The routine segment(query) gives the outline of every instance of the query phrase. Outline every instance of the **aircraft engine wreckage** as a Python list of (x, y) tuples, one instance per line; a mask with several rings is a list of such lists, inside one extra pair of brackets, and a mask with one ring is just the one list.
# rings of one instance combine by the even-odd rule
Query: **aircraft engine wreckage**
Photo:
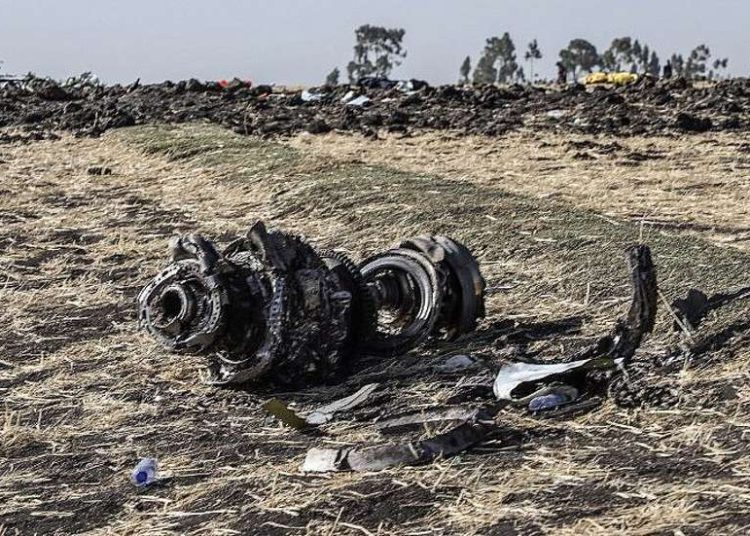
[(208, 354), (211, 383), (240, 383), (267, 377), (283, 384), (301, 385), (332, 380), (357, 353), (388, 356), (404, 353), (425, 341), (429, 337), (451, 339), (475, 329), (478, 319), (484, 317), (484, 282), (475, 259), (463, 245), (445, 236), (422, 236), (403, 242), (397, 247), (371, 257), (358, 266), (339, 252), (320, 253), (300, 238), (280, 231), (268, 231), (262, 222), (255, 223), (246, 234), (231, 243), (221, 252), (204, 237), (194, 234), (173, 238), (170, 244), (171, 263), (146, 286), (138, 296), (138, 324), (168, 350)]

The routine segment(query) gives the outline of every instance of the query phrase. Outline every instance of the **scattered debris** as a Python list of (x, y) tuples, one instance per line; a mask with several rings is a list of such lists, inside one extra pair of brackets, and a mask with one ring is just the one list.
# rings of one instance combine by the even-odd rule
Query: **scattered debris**
[(699, 290), (695, 289), (690, 289), (685, 299), (678, 299), (673, 302), (671, 306), (677, 318), (673, 324), (674, 331), (680, 331), (683, 329), (679, 322), (681, 322), (690, 330), (698, 327), (709, 308), (709, 303), (708, 296)]
[(451, 339), (475, 329), (478, 318), (484, 317), (484, 282), (475, 259), (462, 244), (443, 236), (421, 236), (404, 242), (397, 247), (365, 260), (359, 267), (339, 252), (319, 253), (300, 238), (278, 231), (268, 232), (262, 222), (256, 222), (245, 236), (237, 239), (220, 253), (214, 245), (199, 235), (176, 236), (170, 244), (172, 263), (142, 290), (138, 298), (139, 324), (168, 350), (208, 354), (210, 362), (210, 382), (219, 384), (244, 382), (271, 375), (278, 383), (300, 385), (330, 380), (339, 373), (343, 364), (359, 353), (394, 356), (417, 346), (429, 337)]
[[(520, 404), (529, 404), (535, 399), (554, 393), (559, 393), (561, 385), (576, 389), (576, 395), (590, 394), (589, 372), (611, 371), (618, 367), (626, 366), (635, 353), (645, 335), (652, 332), (655, 321), (657, 305), (657, 294), (656, 273), (649, 248), (644, 245), (637, 245), (627, 249), (626, 256), (633, 292), (630, 307), (626, 317), (618, 320), (612, 333), (601, 338), (591, 347), (579, 353), (580, 359), (562, 363), (541, 364), (515, 363), (505, 366), (498, 373), (492, 390), (499, 400), (507, 400)], [(553, 398), (544, 398), (539, 404), (550, 402)], [(573, 392), (568, 390), (566, 396)]]
[(439, 457), (451, 456), (461, 452), (480, 442), (494, 426), (493, 414), (488, 411), (479, 413), (449, 431), (425, 440), (400, 444), (387, 444), (364, 448), (345, 447), (333, 449), (313, 448), (308, 451), (302, 470), (306, 472), (360, 471), (377, 471), (400, 465), (416, 465), (429, 462)]
[(311, 91), (306, 89), (302, 91), (301, 96), (302, 101), (307, 102), (318, 102), (324, 98), (324, 94)]
[[(77, 135), (96, 136), (110, 129), (136, 124), (211, 121), (243, 134), (286, 135), (304, 131), (323, 133), (329, 130), (307, 129), (314, 118), (334, 129), (371, 134), (374, 127), (392, 130), (448, 129), (462, 133), (495, 136), (524, 127), (539, 129), (562, 129), (581, 134), (645, 135), (728, 130), (747, 130), (750, 126), (750, 81), (743, 79), (723, 80), (707, 89), (679, 78), (657, 82), (646, 77), (619, 87), (616, 81), (608, 85), (566, 87), (531, 85), (495, 86), (448, 86), (432, 87), (420, 81), (361, 80), (359, 85), (313, 88), (303, 92), (253, 84), (240, 80), (213, 82), (189, 81), (105, 86), (93, 78), (81, 77), (64, 84), (28, 75), (24, 80), (3, 82), (0, 87), (0, 125), (28, 127), (45, 130), (69, 130)], [(356, 113), (366, 108), (372, 114)], [(373, 125), (373, 116), (381, 119)]]
[(382, 433), (389, 433), (400, 432), (416, 428), (423, 428), (427, 425), (439, 424), (450, 422), (463, 422), (475, 420), (479, 418), (483, 410), (474, 408), (458, 407), (447, 407), (408, 413), (377, 423), (378, 430)]
[(698, 327), (709, 312), (720, 308), (738, 299), (742, 299), (750, 297), (750, 286), (746, 286), (739, 288), (717, 293), (709, 297), (703, 292), (697, 289), (690, 289), (685, 298), (674, 300), (671, 306), (673, 311), (677, 317), (673, 325), (674, 331), (682, 331), (681, 321), (688, 329), (692, 330)]
[(378, 388), (379, 384), (373, 383), (364, 386), (352, 395), (335, 401), (320, 407), (314, 410), (303, 418), (278, 399), (272, 399), (263, 404), (263, 408), (283, 423), (295, 429), (303, 429), (313, 426), (318, 426), (330, 422), (339, 414), (347, 412), (352, 410), (366, 401), (371, 394)]
[(365, 105), (369, 103), (371, 99), (363, 95), (354, 98), (350, 100), (345, 103), (347, 106), (351, 106), (360, 107)]
[(263, 408), (280, 421), (286, 425), (296, 429), (302, 429), (307, 428), (308, 424), (305, 419), (301, 418), (293, 411), (288, 408), (288, 406), (278, 399), (271, 399), (263, 404)]
[(435, 367), (438, 372), (449, 373), (461, 372), (474, 369), (479, 366), (479, 362), (477, 359), (467, 355), (460, 354), (458, 355), (454, 355)]
[(157, 470), (157, 461), (153, 458), (144, 458), (136, 465), (131, 474), (131, 480), (133, 484), (139, 487), (145, 487), (153, 483), (157, 480), (156, 474)]
[(368, 76), (366, 77), (362, 77), (358, 79), (356, 85), (362, 88), (371, 89), (388, 90), (394, 88), (398, 82), (389, 79), (384, 77)]
[(111, 168), (100, 166), (92, 166), (87, 169), (87, 173), (94, 176), (111, 175), (112, 171)]
[[(508, 402), (527, 405), (530, 412), (548, 417), (591, 409), (602, 402), (589, 387), (589, 381), (603, 371), (608, 372), (625, 365), (632, 358), (644, 335), (652, 331), (656, 312), (656, 273), (648, 246), (637, 245), (626, 250), (633, 291), (631, 306), (626, 317), (618, 321), (612, 333), (600, 339), (595, 346), (585, 351), (585, 358), (564, 363), (542, 364), (514, 363), (503, 367), (497, 375), (493, 387), (499, 405), (478, 409), (462, 407), (450, 407), (409, 413), (378, 423), (378, 429), (385, 434), (428, 425), (452, 423), (460, 423), (447, 432), (422, 441), (380, 445), (369, 447), (313, 448), (308, 451), (302, 470), (308, 472), (353, 471), (376, 471), (399, 465), (412, 465), (428, 462), (439, 456), (449, 456), (469, 448), (482, 440), (494, 426), (494, 416)], [(454, 356), (452, 366), (465, 366), (473, 362), (468, 356)]]
[(536, 396), (529, 401), (528, 408), (530, 412), (539, 412), (553, 410), (575, 401), (579, 395), (578, 390), (573, 387), (565, 385), (558, 385), (553, 387), (551, 391), (547, 394)]
[(498, 373), (493, 388), (494, 395), (500, 400), (505, 400), (524, 405), (529, 404), (533, 399), (554, 392), (556, 388), (547, 386), (537, 387), (538, 383), (550, 383), (575, 371), (580, 371), (611, 369), (622, 362), (608, 359), (586, 359), (577, 361), (563, 363), (541, 364), (515, 363), (505, 366)]
[(349, 396), (320, 407), (316, 409), (310, 414), (305, 419), (308, 424), (315, 425), (324, 424), (331, 421), (336, 414), (352, 410), (361, 404), (379, 387), (379, 383), (373, 383), (364, 386), (356, 392)]
[(713, 124), (710, 118), (700, 117), (688, 113), (682, 112), (677, 115), (675, 122), (675, 126), (682, 131), (693, 132), (697, 132), (699, 133), (711, 130)]

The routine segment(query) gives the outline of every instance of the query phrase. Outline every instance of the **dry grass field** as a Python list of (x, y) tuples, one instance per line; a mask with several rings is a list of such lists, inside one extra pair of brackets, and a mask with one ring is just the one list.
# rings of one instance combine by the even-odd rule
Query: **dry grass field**
[[(629, 291), (623, 248), (640, 241), (652, 247), (663, 297), (667, 303), (696, 287), (710, 295), (750, 285), (750, 145), (739, 136), (706, 134), (681, 138), (611, 139), (522, 132), (493, 140), (436, 133), (374, 140), (340, 135), (261, 141), (207, 125), (134, 127), (111, 132), (100, 138), (0, 144), (0, 514), (0, 534), (218, 534), (431, 535), (746, 534), (750, 523), (750, 387), (750, 303), (741, 296), (714, 310), (689, 338), (672, 330), (673, 317), (661, 301), (656, 330), (635, 356), (646, 393), (636, 407), (620, 407), (610, 400), (586, 415), (540, 420), (515, 407), (498, 413), (496, 431), (482, 446), (426, 466), (370, 473), (304, 474), (300, 468), (308, 447), (386, 441), (372, 425), (378, 419), (404, 411), (458, 404), (481, 405), (489, 398), (486, 373), (440, 374), (431, 365), (457, 352), (479, 356), (493, 371), (513, 357), (560, 361), (607, 330), (628, 305)], [(168, 354), (135, 328), (134, 301), (138, 291), (166, 262), (166, 242), (174, 232), (198, 231), (225, 244), (259, 218), (304, 235), (317, 246), (342, 248), (357, 259), (411, 235), (428, 232), (454, 235), (476, 252), (489, 287), (488, 315), (475, 333), (456, 342), (430, 346), (393, 360), (361, 359), (345, 383), (280, 394), (267, 387), (221, 390), (200, 383), (201, 358)], [(296, 432), (270, 418), (260, 405), (274, 395), (303, 410), (349, 393), (374, 380), (382, 384), (374, 396), (352, 414), (313, 433)], [(129, 483), (129, 470), (145, 455), (158, 458), (163, 480), (139, 490)], [(675, 403), (661, 405), (647, 393), (672, 392)], [(88, 175), (94, 164), (111, 168), (111, 175)], [(411, 437), (433, 435), (426, 428)]]

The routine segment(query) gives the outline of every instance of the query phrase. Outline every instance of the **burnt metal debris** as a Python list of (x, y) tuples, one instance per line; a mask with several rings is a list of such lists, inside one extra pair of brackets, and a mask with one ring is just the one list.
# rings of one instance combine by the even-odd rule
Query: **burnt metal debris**
[[(455, 455), (481, 442), (498, 429), (496, 422), (499, 412), (512, 403), (526, 403), (538, 396), (565, 391), (571, 400), (561, 405), (552, 404), (533, 412), (541, 417), (553, 417), (588, 410), (597, 406), (602, 401), (596, 396), (602, 373), (610, 374), (623, 367), (627, 366), (644, 337), (653, 331), (657, 306), (657, 290), (656, 273), (649, 248), (644, 245), (636, 245), (625, 251), (632, 289), (631, 306), (626, 316), (617, 321), (611, 333), (601, 338), (587, 353), (586, 359), (567, 363), (547, 364), (517, 363), (501, 369), (494, 383), (494, 391), (498, 401), (480, 408), (470, 407), (450, 407), (429, 411), (422, 410), (397, 416), (379, 424), (380, 432), (387, 433), (417, 425), (454, 423), (453, 427), (433, 437), (421, 440), (334, 448), (310, 448), (301, 470), (308, 472), (361, 471), (376, 471), (399, 465), (415, 465), (429, 462), (437, 458)], [(558, 381), (579, 381), (577, 388)], [(523, 391), (518, 399), (513, 396), (518, 391)]]
[(62, 83), (30, 75), (21, 80), (0, 82), (0, 125), (48, 132), (66, 130), (81, 136), (97, 136), (111, 129), (143, 124), (209, 121), (239, 133), (273, 137), (305, 132), (321, 134), (335, 130), (374, 136), (383, 130), (396, 133), (444, 130), (498, 137), (521, 128), (589, 134), (639, 135), (750, 130), (750, 81), (746, 79), (723, 80), (709, 86), (680, 78), (658, 81), (644, 76), (635, 84), (614, 88), (600, 87), (536, 85), (432, 86), (420, 81), (363, 80), (361, 84), (309, 88), (305, 91), (260, 85), (249, 87), (246, 82), (188, 81), (105, 86), (88, 74)]
[(207, 354), (211, 383), (238, 383), (267, 378), (283, 384), (302, 385), (333, 380), (356, 354), (397, 355), (418, 346), (429, 337), (451, 339), (475, 329), (478, 319), (484, 316), (484, 280), (475, 259), (463, 244), (443, 236), (422, 236), (403, 242), (397, 247), (367, 259), (359, 267), (340, 252), (319, 252), (299, 237), (279, 231), (268, 231), (262, 222), (255, 223), (245, 236), (238, 238), (220, 252), (215, 245), (196, 233), (175, 238), (170, 243), (171, 263), (146, 286), (138, 296), (139, 324), (168, 350)]

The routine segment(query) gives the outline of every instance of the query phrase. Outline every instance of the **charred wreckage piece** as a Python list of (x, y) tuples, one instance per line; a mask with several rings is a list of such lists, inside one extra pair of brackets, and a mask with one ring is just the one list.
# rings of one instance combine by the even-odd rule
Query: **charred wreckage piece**
[(629, 364), (645, 336), (653, 331), (656, 315), (658, 294), (656, 272), (649, 247), (636, 244), (626, 250), (626, 259), (632, 290), (632, 300), (627, 315), (617, 321), (612, 332), (602, 337), (590, 348), (565, 363), (539, 364), (516, 363), (500, 370), (492, 386), (498, 401), (479, 408), (449, 407), (430, 412), (422, 410), (395, 417), (379, 424), (381, 431), (415, 424), (456, 422), (455, 426), (433, 437), (414, 441), (328, 448), (311, 448), (308, 452), (302, 470), (308, 472), (354, 471), (375, 471), (401, 465), (416, 465), (457, 454), (485, 440), (489, 435), (499, 431), (496, 421), (499, 412), (512, 403), (524, 403), (556, 386), (560, 387), (559, 380), (579, 382), (576, 391), (585, 392), (584, 396), (570, 404), (547, 412), (542, 417), (558, 416), (596, 407), (599, 401), (594, 395), (601, 386), (602, 374), (609, 376)]
[(430, 338), (452, 339), (475, 329), (478, 319), (483, 317), (485, 283), (475, 259), (464, 245), (444, 236), (422, 236), (403, 242), (397, 247), (374, 256), (357, 265), (339, 252), (320, 253), (299, 237), (279, 231), (270, 231), (259, 221), (243, 236), (230, 243), (222, 252), (202, 236), (194, 234), (173, 238), (170, 243), (171, 263), (148, 284), (138, 296), (138, 324), (168, 350), (209, 355), (210, 382), (219, 384), (244, 382), (267, 378), (282, 384), (301, 385), (332, 380), (357, 354), (390, 356), (406, 352)]

